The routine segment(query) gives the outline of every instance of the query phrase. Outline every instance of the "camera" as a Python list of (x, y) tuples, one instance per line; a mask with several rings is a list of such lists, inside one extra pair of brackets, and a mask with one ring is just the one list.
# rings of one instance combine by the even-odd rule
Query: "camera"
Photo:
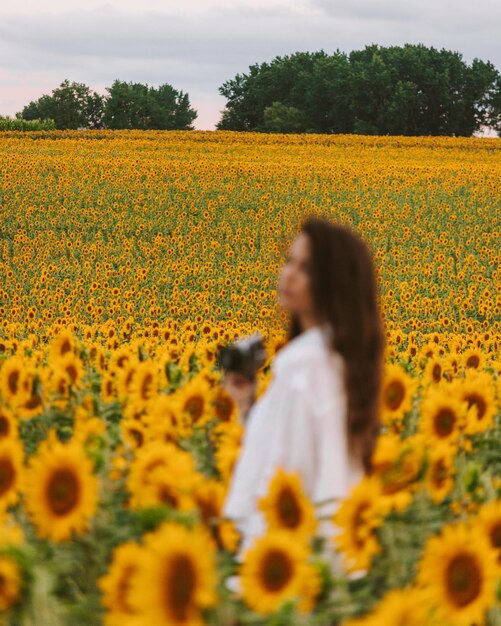
[(257, 332), (241, 339), (228, 346), (225, 346), (220, 349), (217, 355), (217, 362), (220, 367), (227, 371), (237, 372), (247, 377), (248, 379), (253, 380), (258, 369), (265, 363), (267, 356), (261, 333)]

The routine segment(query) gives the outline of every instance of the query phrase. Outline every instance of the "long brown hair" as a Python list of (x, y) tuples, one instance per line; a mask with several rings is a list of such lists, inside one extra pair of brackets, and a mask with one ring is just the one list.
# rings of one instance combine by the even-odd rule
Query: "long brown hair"
[[(366, 475), (372, 472), (371, 458), (381, 427), (379, 411), (382, 381), (385, 340), (383, 324), (378, 305), (377, 278), (370, 248), (355, 231), (346, 225), (333, 222), (319, 215), (310, 215), (303, 222), (300, 230), (310, 238), (312, 296), (317, 313), (329, 322), (333, 330), (333, 348), (345, 358), (345, 384), (348, 400), (347, 429), (349, 454), (361, 459)], [(298, 316), (291, 314), (287, 340), (289, 341), (302, 332)]]

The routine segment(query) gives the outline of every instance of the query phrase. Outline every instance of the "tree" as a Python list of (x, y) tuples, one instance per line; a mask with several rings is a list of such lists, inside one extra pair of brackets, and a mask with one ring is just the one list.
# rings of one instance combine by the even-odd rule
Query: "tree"
[(156, 88), (150, 87), (146, 84), (127, 82), (115, 80), (111, 87), (107, 89), (109, 96), (106, 101), (104, 116), (104, 123), (107, 128), (118, 129), (125, 129), (129, 128), (148, 129), (193, 130), (192, 121), (197, 117), (197, 113), (190, 105), (188, 95), (176, 90), (170, 84), (164, 84)]
[(20, 113), (20, 117), (27, 120), (41, 119), (39, 120), (53, 119), (57, 129), (102, 128), (104, 98), (82, 83), (70, 82), (66, 78), (59, 86), (52, 91), (52, 95), (43, 95), (38, 100), (30, 102)]
[(274, 58), (271, 62), (251, 65), (247, 74), (238, 74), (220, 86), (219, 91), (228, 100), (216, 128), (222, 130), (231, 130), (295, 132), (470, 136), (484, 124), (499, 129), (501, 125), (500, 75), (492, 63), (474, 59), (470, 66), (464, 62), (461, 53), (426, 47), (422, 44), (384, 47), (373, 44), (347, 54), (338, 51), (328, 56), (323, 50), (315, 53), (299, 52), (289, 56)]
[(304, 113), (297, 108), (292, 106), (287, 106), (279, 102), (273, 102), (272, 105), (265, 107), (264, 112), (264, 125), (268, 132), (288, 133), (293, 132), (299, 132), (304, 128), (305, 124)]

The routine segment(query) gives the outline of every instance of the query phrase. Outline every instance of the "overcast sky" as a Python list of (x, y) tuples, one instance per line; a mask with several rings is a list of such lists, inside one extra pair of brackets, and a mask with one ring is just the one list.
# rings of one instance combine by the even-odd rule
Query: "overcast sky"
[(316, 51), (322, 49), (330, 55), (337, 49), (347, 53), (373, 43), (384, 45), (422, 44), (461, 52), (467, 64), (476, 57), (493, 63), (501, 71), (501, 0), (333, 0), (192, 0), (188, 2), (165, 0), (26, 0), (19, 2), (0, 0), (0, 114), (12, 116), (30, 101), (50, 92), (64, 80), (83, 82), (101, 93), (116, 79), (146, 83), (157, 86), (165, 82), (189, 94), (191, 105), (199, 112), (194, 124), (197, 129), (212, 130), (226, 101), (218, 92), (218, 87), (237, 73), (246, 73), (250, 65), (300, 51)]

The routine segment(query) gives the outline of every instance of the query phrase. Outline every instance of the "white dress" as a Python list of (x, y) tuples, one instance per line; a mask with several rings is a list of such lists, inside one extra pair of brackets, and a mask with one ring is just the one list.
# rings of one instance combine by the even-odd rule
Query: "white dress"
[[(352, 487), (360, 481), (364, 474), (363, 465), (349, 458), (347, 447), (346, 428), (347, 399), (342, 372), (344, 361), (342, 355), (330, 348), (329, 340), (333, 330), (327, 322), (303, 331), (279, 350), (271, 361), (272, 378), (267, 388), (250, 409), (242, 441), (242, 447), (234, 469), (221, 515), (232, 519), (243, 537), (237, 557), (241, 562), (243, 553), (256, 537), (266, 533), (265, 519), (257, 507), (258, 498), (267, 493), (268, 484), (279, 466), (289, 471), (299, 470), (306, 493), (312, 502), (318, 503), (329, 498), (338, 498), (317, 508), (317, 514), (332, 516), (339, 504), (339, 500), (346, 497)], [(340, 556), (332, 542), (332, 536), (341, 530), (328, 519), (320, 522), (318, 534), (327, 537), (325, 556), (335, 571), (342, 571)], [(228, 578), (228, 586), (236, 591), (240, 590), (239, 577)], [(349, 578), (357, 578), (365, 572), (353, 572)]]

